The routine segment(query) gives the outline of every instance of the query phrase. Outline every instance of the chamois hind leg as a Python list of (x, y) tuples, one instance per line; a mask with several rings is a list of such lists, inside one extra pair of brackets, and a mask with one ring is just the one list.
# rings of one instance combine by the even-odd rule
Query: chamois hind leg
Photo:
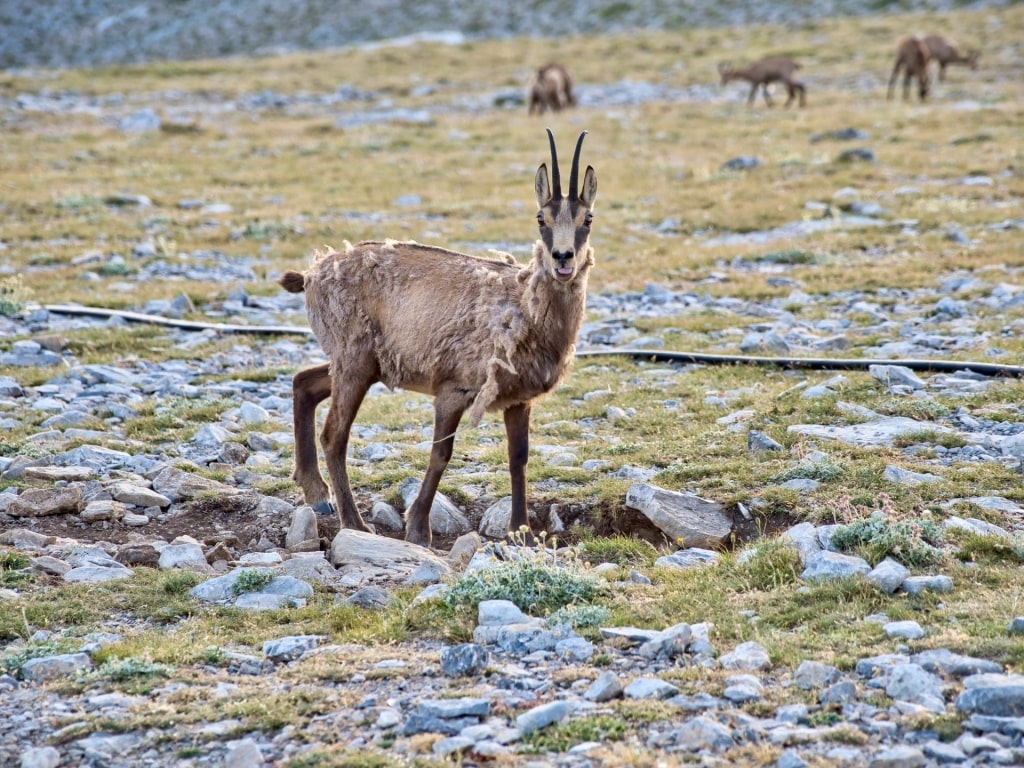
[(747, 105), (752, 105), (755, 101), (756, 96), (759, 84), (755, 82), (752, 85), (747, 101)]
[(529, 404), (520, 404), (504, 410), (504, 419), (508, 446), (509, 468), (511, 483), (511, 515), (509, 529), (512, 534), (518, 533), (525, 525), (527, 539), (531, 544), (533, 539), (529, 526), (526, 495), (526, 467), (529, 455), (529, 425), (531, 408)]
[(452, 456), (455, 434), (461, 417), (469, 403), (464, 394), (439, 392), (435, 395), (435, 417), (433, 443), (429, 464), (416, 499), (409, 507), (406, 514), (406, 541), (426, 547), (431, 545), (432, 536), (429, 517), (434, 498), (441, 478)]
[(902, 65), (900, 61), (897, 61), (888, 84), (887, 99), (892, 100), (895, 84), (899, 76), (900, 70)]
[(773, 108), (774, 104), (770, 94), (769, 84), (770, 83), (766, 82), (762, 85), (764, 100), (766, 104), (769, 108)]
[(315, 415), (317, 406), (331, 395), (331, 381), (328, 363), (298, 371), (293, 378), (293, 413), (295, 448), (295, 465), (291, 476), (303, 490), (305, 502), (313, 508), (318, 515), (333, 515), (335, 511), (330, 503), (330, 491), (319, 470), (315, 430)]
[(376, 362), (371, 358), (360, 361), (351, 361), (348, 365), (335, 367), (332, 377), (331, 404), (321, 434), (321, 443), (324, 449), (328, 471), (342, 527), (370, 532), (358, 511), (351, 490), (347, 472), (346, 457), (351, 428), (361, 403), (368, 389), (378, 378)]

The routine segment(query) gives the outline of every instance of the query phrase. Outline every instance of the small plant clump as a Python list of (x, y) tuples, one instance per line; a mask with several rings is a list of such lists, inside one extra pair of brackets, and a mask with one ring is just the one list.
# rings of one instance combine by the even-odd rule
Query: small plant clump
[(0, 279), (0, 316), (13, 317), (22, 311), (31, 295), (31, 289), (24, 285), (21, 275), (12, 275)]
[(267, 569), (253, 568), (255, 569), (245, 569), (241, 571), (232, 586), (233, 591), (236, 595), (240, 595), (259, 591), (266, 587), (276, 576), (274, 571)]
[(596, 715), (571, 720), (567, 722), (533, 732), (524, 739), (524, 751), (537, 754), (548, 752), (564, 753), (582, 742), (604, 742), (621, 740), (630, 726), (622, 719), (608, 715)]
[(21, 553), (10, 551), (2, 551), (0, 555), (0, 587), (11, 587), (32, 579), (31, 574), (26, 571), (30, 564), (29, 559)]
[(826, 456), (813, 461), (805, 461), (796, 466), (782, 472), (772, 478), (773, 482), (781, 484), (788, 481), (798, 479), (815, 480), (821, 482), (835, 481), (843, 476), (844, 468), (831, 457)]
[(548, 616), (546, 623), (548, 627), (567, 625), (576, 629), (587, 628), (595, 628), (607, 622), (611, 616), (611, 611), (601, 605), (571, 605), (556, 610)]
[(943, 533), (941, 528), (932, 520), (889, 520), (881, 515), (874, 515), (870, 518), (841, 526), (832, 534), (832, 543), (841, 550), (848, 551), (856, 550), (872, 564), (876, 564), (887, 557), (891, 557), (909, 567), (934, 565), (941, 561), (944, 553), (939, 545), (943, 542)]
[(0, 674), (8, 674), (17, 677), (25, 663), (33, 659), (56, 655), (70, 652), (73, 648), (72, 644), (65, 640), (48, 640), (43, 642), (32, 642), (0, 655)]
[(493, 599), (509, 600), (526, 613), (545, 616), (568, 606), (588, 605), (605, 592), (604, 582), (583, 567), (575, 551), (564, 557), (555, 558), (542, 545), (537, 549), (517, 548), (511, 559), (491, 567), (462, 574), (445, 594), (443, 602), (450, 607), (476, 609), (480, 602)]

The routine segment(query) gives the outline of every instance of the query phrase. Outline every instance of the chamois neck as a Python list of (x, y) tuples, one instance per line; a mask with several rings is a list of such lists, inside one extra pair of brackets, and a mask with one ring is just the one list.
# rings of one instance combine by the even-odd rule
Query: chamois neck
[(529, 324), (541, 330), (541, 335), (548, 338), (558, 337), (561, 329), (566, 335), (565, 343), (574, 344), (584, 316), (588, 278), (593, 262), (593, 251), (589, 244), (581, 256), (582, 262), (575, 278), (566, 283), (556, 280), (544, 264), (544, 247), (542, 241), (536, 241), (534, 248), (533, 259), (520, 276), (520, 280), (525, 284), (520, 305)]

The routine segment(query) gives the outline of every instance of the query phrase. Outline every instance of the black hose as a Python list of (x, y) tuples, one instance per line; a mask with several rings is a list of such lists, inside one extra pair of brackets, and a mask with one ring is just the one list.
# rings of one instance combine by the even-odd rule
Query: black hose
[(968, 371), (986, 376), (1024, 377), (1024, 367), (1020, 366), (964, 361), (917, 359), (851, 359), (749, 356), (645, 350), (624, 348), (616, 350), (596, 350), (578, 351), (575, 357), (603, 357), (626, 356), (635, 359), (644, 359), (654, 363), (672, 362), (695, 363), (714, 365), (742, 364), (825, 370), (866, 370), (873, 365), (896, 365), (923, 372), (949, 372)]
[[(576, 358), (625, 357), (657, 363), (674, 362), (713, 365), (752, 365), (771, 366), (792, 369), (835, 370), (866, 370), (873, 365), (898, 365), (916, 371), (933, 373), (967, 371), (981, 375), (1024, 378), (1024, 367), (1011, 365), (965, 361), (914, 359), (890, 360), (749, 356), (621, 348), (609, 350), (585, 350), (576, 352)], [(224, 333), (295, 335), (313, 336), (308, 327), (224, 324), (190, 321), (128, 311), (76, 305), (45, 305), (45, 309), (51, 313), (100, 317), (119, 317), (129, 321), (147, 323), (196, 331), (213, 330)]]

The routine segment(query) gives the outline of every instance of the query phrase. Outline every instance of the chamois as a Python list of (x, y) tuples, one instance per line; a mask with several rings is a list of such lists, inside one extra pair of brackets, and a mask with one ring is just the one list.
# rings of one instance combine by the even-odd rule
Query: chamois
[(277, 282), (289, 292), (305, 292), (309, 323), (331, 363), (302, 370), (293, 377), (296, 462), (293, 478), (302, 486), (306, 501), (320, 513), (332, 514), (328, 488), (318, 470), (314, 437), (314, 414), (317, 404), (330, 396), (331, 402), (321, 434), (333, 495), (339, 509), (333, 523), (360, 530), (368, 530), (354, 503), (345, 463), (350, 430), (366, 391), (375, 381), (435, 396), (433, 449), (419, 494), (407, 511), (406, 540), (428, 547), (431, 542), (429, 515), (438, 484), (452, 454), (456, 429), (465, 411), (471, 424), (477, 424), (485, 411), (502, 411), (507, 436), (512, 505), (511, 530), (528, 526), (526, 490), (530, 411), (533, 400), (553, 389), (568, 372), (584, 315), (588, 276), (595, 259), (589, 240), (597, 187), (596, 172), (589, 165), (579, 187), (579, 159), (585, 132), (579, 135), (571, 168), (568, 194), (563, 197), (554, 137), (548, 129), (552, 174), (542, 162), (534, 179), (539, 233), (529, 265), (520, 265), (510, 255), (502, 260), (483, 258), (412, 242), (372, 241), (317, 252), (306, 272), (287, 271)]
[(923, 39), (932, 59), (938, 62), (939, 70), (938, 80), (944, 83), (946, 67), (951, 64), (964, 64), (973, 70), (977, 70), (980, 52), (973, 49), (965, 54), (961, 53), (956, 45), (949, 39), (939, 34), (928, 34)]
[(768, 87), (770, 83), (781, 82), (785, 87), (789, 96), (784, 106), (788, 107), (798, 95), (800, 108), (806, 105), (806, 87), (792, 77), (802, 65), (787, 56), (769, 56), (746, 67), (738, 68), (722, 62), (718, 68), (723, 86), (733, 80), (744, 80), (750, 82), (752, 86), (747, 102), (753, 104), (758, 88), (762, 88), (765, 102), (769, 108), (773, 106)]
[(929, 82), (928, 67), (930, 60), (929, 49), (921, 39), (915, 36), (911, 36), (903, 39), (898, 45), (896, 60), (888, 86), (887, 98), (892, 99), (894, 86), (902, 68), (903, 71), (903, 99), (908, 100), (911, 79), (917, 78), (918, 82), (919, 100), (924, 101), (927, 97), (929, 89)]
[(557, 112), (576, 104), (576, 98), (573, 91), (574, 83), (572, 77), (564, 66), (557, 62), (551, 62), (539, 68), (531, 80), (528, 96), (528, 114), (542, 114), (547, 110)]

